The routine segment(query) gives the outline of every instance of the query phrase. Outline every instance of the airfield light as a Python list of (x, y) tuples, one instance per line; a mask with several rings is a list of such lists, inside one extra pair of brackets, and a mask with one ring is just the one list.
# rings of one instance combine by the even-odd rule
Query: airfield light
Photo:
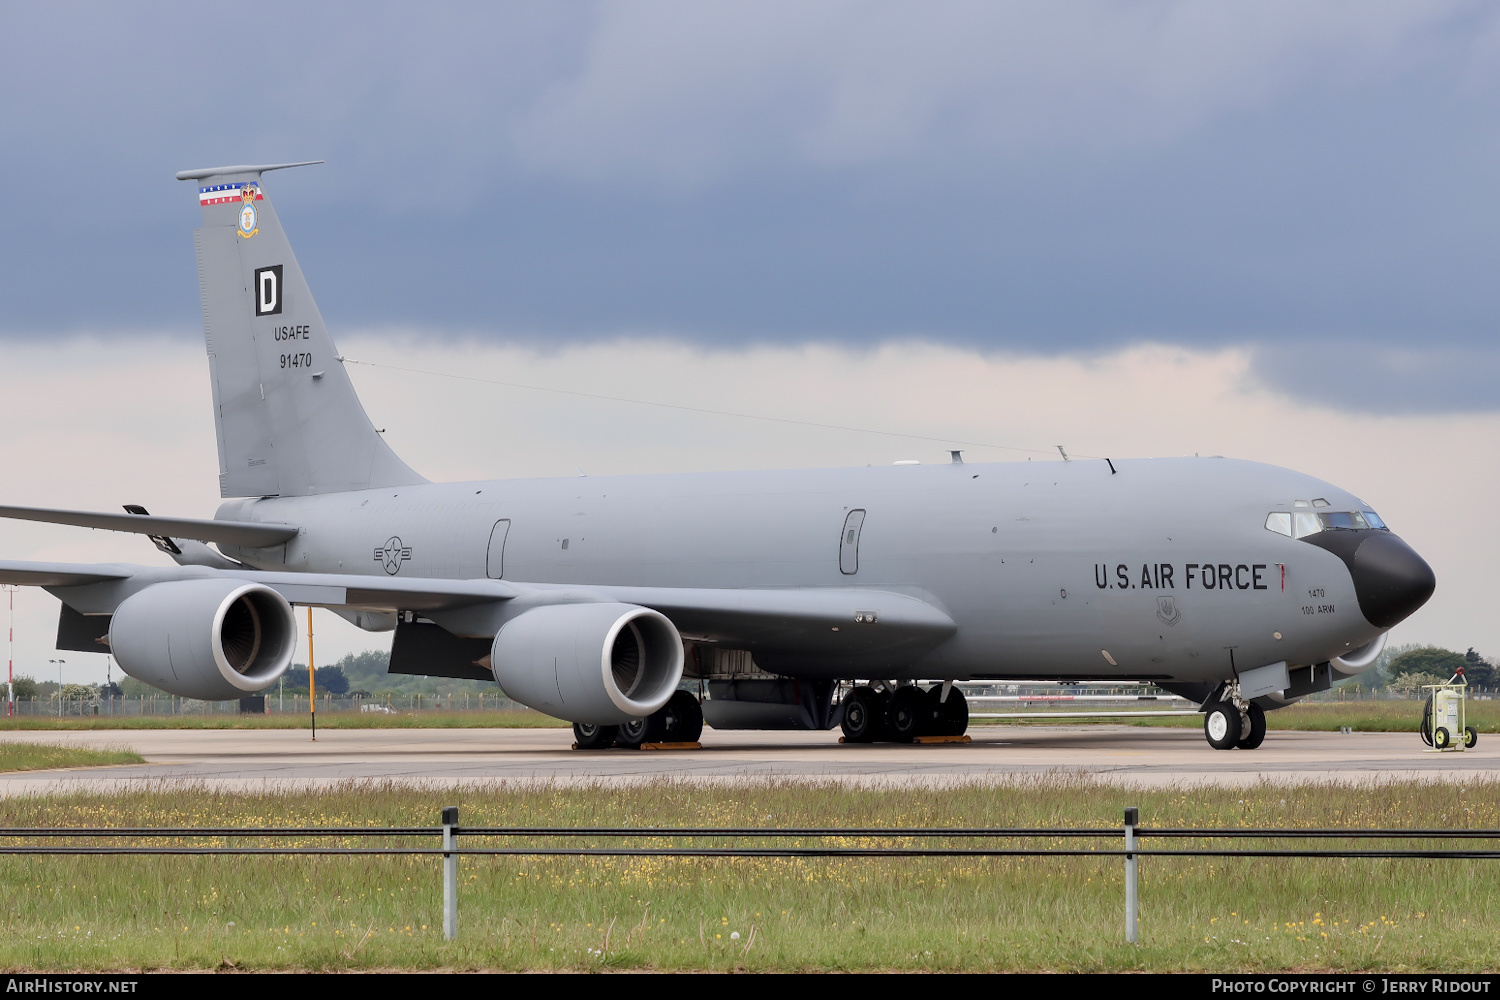
[(14, 601), (16, 586), (7, 586), (5, 589), (9, 592), (9, 628), (8, 632), (9, 648), (7, 678), (7, 717), (14, 717), (13, 663), (14, 657)]
[(312, 735), (310, 741), (316, 741), (315, 677), (313, 642), (313, 609), (310, 605), (307, 610), (309, 651), (307, 668), (308, 672), (310, 714)]
[(63, 686), (63, 666), (67, 661), (64, 659), (49, 659), (48, 663), (53, 663), (57, 664), (59, 673), (58, 692), (58, 703), (59, 709), (58, 714), (60, 718), (63, 713), (63, 696), (62, 692)]

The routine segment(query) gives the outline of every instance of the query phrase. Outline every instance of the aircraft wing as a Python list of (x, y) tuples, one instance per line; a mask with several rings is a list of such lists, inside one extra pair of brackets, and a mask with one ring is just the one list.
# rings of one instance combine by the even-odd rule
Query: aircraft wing
[(65, 587), (114, 582), (131, 578), (140, 567), (111, 564), (82, 564), (6, 561), (0, 561), (0, 584), (7, 585), (50, 587)]
[(451, 625), (444, 613), (479, 608), (482, 620), (495, 620), (479, 606), (499, 605), (519, 598), (524, 606), (585, 601), (617, 601), (652, 608), (668, 616), (685, 637), (755, 650), (817, 656), (860, 655), (876, 651), (933, 647), (958, 630), (948, 614), (920, 598), (891, 591), (855, 588), (732, 589), (538, 585), (486, 579), (460, 580), (252, 570), (224, 570), (194, 565), (165, 567), (122, 564), (82, 564), (0, 561), (0, 583), (41, 586), (84, 614), (110, 614), (128, 596), (154, 584), (219, 576), (261, 583), (279, 592), (288, 602), (300, 605), (380, 611), (431, 612), (441, 625)]
[[(369, 610), (435, 612), (453, 611), (516, 600), (524, 607), (607, 600), (653, 608), (667, 616), (684, 636), (748, 649), (836, 655), (921, 646), (930, 648), (955, 633), (958, 627), (945, 612), (919, 598), (891, 591), (849, 588), (734, 589), (540, 585), (496, 580), (458, 580), (254, 571), (225, 571), (222, 575), (253, 580), (278, 590), (290, 603)], [(435, 621), (463, 635), (493, 634), (494, 619), (483, 612), (478, 617), (462, 616), (465, 622), (492, 624), (465, 628), (453, 617), (433, 613)]]
[(509, 600), (518, 595), (518, 588), (504, 581), (381, 577), (350, 574), (323, 574), (253, 571), (223, 571), (220, 575), (262, 583), (281, 593), (291, 604), (387, 611), (434, 611)]
[(300, 529), (294, 525), (220, 520), (167, 517), (126, 513), (114, 513), (8, 506), (0, 506), (0, 517), (194, 540), (255, 548), (277, 545), (296, 537)]
[(933, 646), (957, 632), (956, 623), (943, 611), (919, 598), (891, 591), (857, 588), (715, 589), (628, 587), (593, 587), (621, 602), (649, 607), (666, 615), (685, 636), (768, 652), (782, 651), (816, 655), (858, 654), (876, 650)]
[(0, 560), (0, 583), (44, 587), (85, 614), (108, 614), (129, 595), (154, 584), (210, 577), (225, 577), (261, 583), (281, 593), (292, 604), (373, 610), (426, 611), (459, 608), (481, 603), (509, 600), (518, 594), (517, 587), (502, 581), (379, 577), (351, 574), (321, 574), (244, 570), (228, 571), (198, 566), (161, 567), (124, 564), (73, 564)]

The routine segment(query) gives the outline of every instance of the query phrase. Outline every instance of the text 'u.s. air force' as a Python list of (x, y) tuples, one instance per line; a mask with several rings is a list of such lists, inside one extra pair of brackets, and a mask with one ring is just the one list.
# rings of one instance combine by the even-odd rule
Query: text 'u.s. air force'
[(1121, 563), (1113, 566), (1095, 563), (1093, 567), (1097, 589), (1175, 590), (1179, 585), (1188, 590), (1267, 590), (1272, 582), (1279, 584), (1280, 576), (1279, 569), (1267, 564), (1188, 563), (1181, 565), (1154, 563), (1141, 564), (1138, 574), (1130, 565)]

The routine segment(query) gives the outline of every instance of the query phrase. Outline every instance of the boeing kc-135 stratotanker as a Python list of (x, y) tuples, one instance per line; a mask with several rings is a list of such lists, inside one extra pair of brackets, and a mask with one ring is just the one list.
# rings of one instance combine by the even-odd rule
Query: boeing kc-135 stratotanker
[(181, 171), (177, 179), (196, 181), (204, 225), (194, 231), (224, 501), (212, 519), (4, 507), (0, 516), (148, 534), (176, 566), (0, 562), (0, 582), (40, 586), (62, 601), (57, 648), (109, 652), (129, 675), (183, 697), (214, 700), (246, 696), (272, 686), (290, 666), (298, 634), (291, 605), (326, 607), (367, 631), (393, 631), (391, 672), (496, 680), (510, 698), (574, 723), (578, 748), (696, 740), (702, 728), (841, 729), (852, 743), (964, 733), (969, 713), (955, 681), (1125, 679), (1150, 682), (1199, 703), (1212, 747), (1254, 749), (1265, 737), (1265, 713), (1370, 667), (1391, 628), (1425, 603), (1436, 585), (1431, 568), (1358, 497), (1312, 477), (1264, 464), (1217, 458), (968, 463), (836, 469), (429, 483), (395, 454), (366, 416), (261, 181), (279, 163)]

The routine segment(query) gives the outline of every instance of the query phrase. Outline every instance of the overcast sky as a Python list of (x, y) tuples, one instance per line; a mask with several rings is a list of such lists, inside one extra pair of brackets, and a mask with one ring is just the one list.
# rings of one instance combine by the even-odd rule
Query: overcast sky
[(1500, 297), (1493, 272), (1500, 232), (1500, 6), (1477, 2), (1331, 2), (743, 3), (290, 4), (5, 5), (0, 42), (3, 329), (12, 337), (59, 331), (196, 330), (198, 314), (188, 232), (197, 216), (190, 186), (171, 179), (182, 167), (323, 158), (328, 166), (275, 176), (271, 186), (330, 319), (550, 343), (643, 331), (705, 344), (836, 342), (862, 345), (897, 338), (1049, 353), (1155, 342), (1258, 347), (1257, 373), (1287, 390), (1374, 411), (1491, 409), (1500, 359), (1491, 337)]
[[(193, 185), (171, 179), (179, 168), (323, 158), (327, 165), (268, 175), (266, 183), (340, 346), (395, 363), (702, 401), (981, 441), (1137, 454), (1228, 453), (1293, 466), (1363, 493), (1438, 566), (1440, 593), (1411, 636), (1500, 650), (1500, 629), (1476, 623), (1496, 599), (1494, 547), (1416, 500), (1448, 489), (1475, 504), (1494, 494), (1500, 299), (1500, 6), (1475, 2), (761, 3), (303, 4), (0, 5), (0, 378), (11, 423), (0, 491), (8, 501), (111, 507), (131, 500), (202, 517), (217, 502), (191, 233), (199, 218)], [(580, 462), (602, 471), (860, 463), (910, 457), (896, 439), (835, 437), (554, 402), (365, 373), (366, 400), (414, 466), (432, 476), (570, 474)], [(4, 556), (89, 558), (106, 536), (0, 525)], [(113, 540), (110, 558), (153, 559), (141, 542)]]

